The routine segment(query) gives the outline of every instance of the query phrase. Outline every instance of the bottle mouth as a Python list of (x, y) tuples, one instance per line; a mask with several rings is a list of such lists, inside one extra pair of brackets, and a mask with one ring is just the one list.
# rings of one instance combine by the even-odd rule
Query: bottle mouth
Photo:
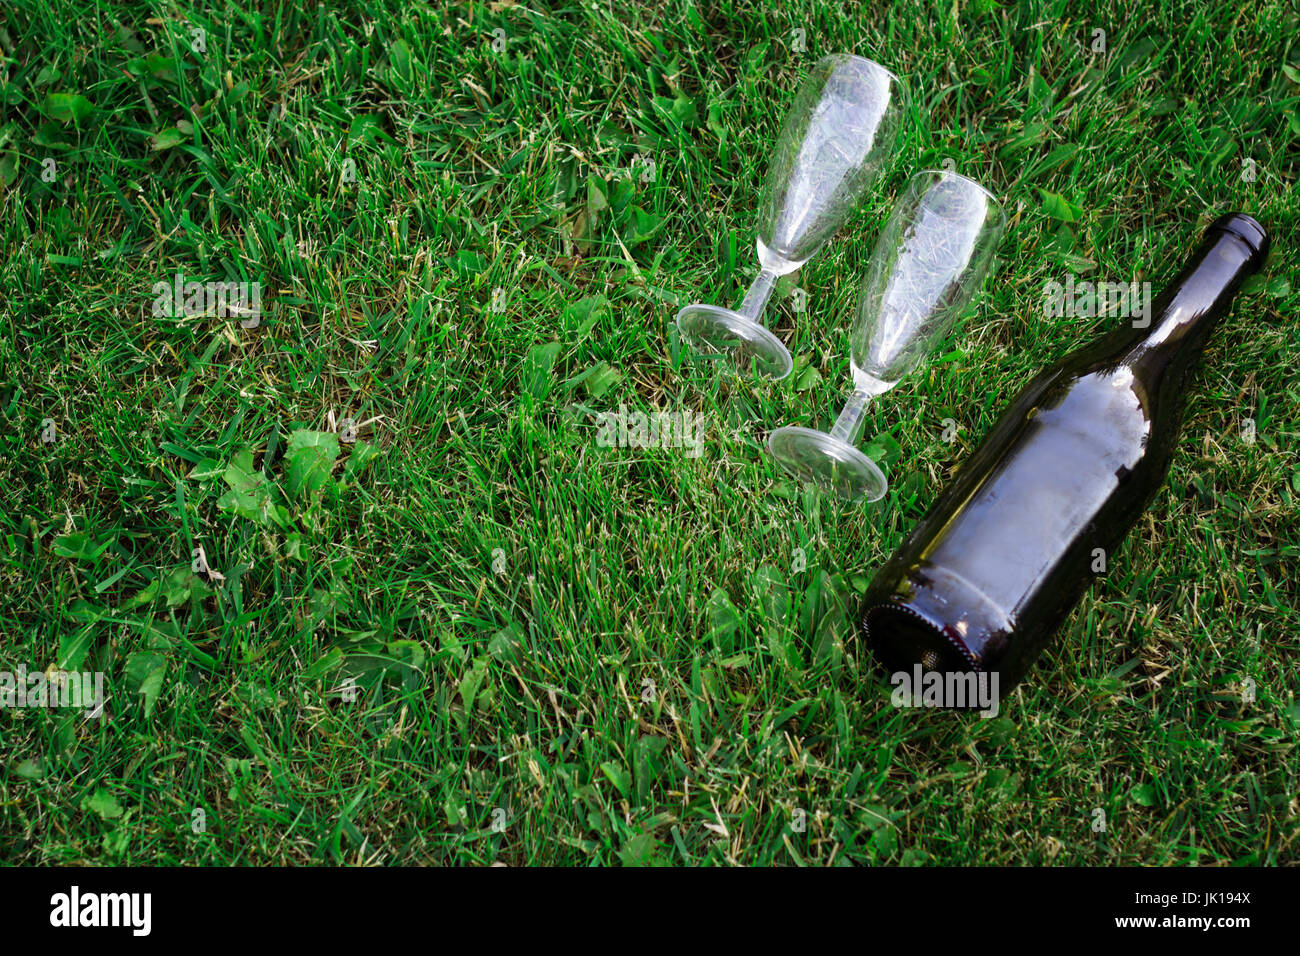
[(886, 603), (868, 608), (864, 617), (867, 642), (884, 668), (890, 673), (909, 672), (919, 663), (925, 672), (955, 673), (981, 670), (978, 662), (960, 638), (913, 609), (902, 605)]
[(1263, 264), (1271, 245), (1271, 239), (1267, 231), (1261, 223), (1253, 217), (1243, 213), (1238, 212), (1224, 215), (1213, 222), (1207, 232), (1226, 232), (1243, 242), (1251, 252), (1251, 264), (1256, 269)]

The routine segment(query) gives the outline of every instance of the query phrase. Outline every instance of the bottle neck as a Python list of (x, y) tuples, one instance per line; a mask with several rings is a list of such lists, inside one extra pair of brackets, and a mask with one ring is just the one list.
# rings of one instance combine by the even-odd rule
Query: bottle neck
[[(1209, 334), (1227, 310), (1232, 298), (1244, 280), (1259, 269), (1267, 255), (1269, 240), (1255, 219), (1239, 214), (1222, 217), (1212, 225), (1200, 247), (1180, 273), (1151, 306), (1149, 313), (1150, 332), (1125, 355), (1120, 364), (1138, 371), (1155, 371), (1174, 363), (1189, 363), (1203, 349)], [(1133, 321), (1138, 328), (1143, 316)]]

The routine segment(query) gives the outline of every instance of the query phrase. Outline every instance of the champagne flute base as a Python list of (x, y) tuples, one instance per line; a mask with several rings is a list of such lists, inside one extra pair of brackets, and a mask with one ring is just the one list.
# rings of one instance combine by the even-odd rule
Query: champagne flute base
[(860, 501), (873, 502), (883, 497), (888, 487), (887, 480), (877, 465), (858, 449), (827, 433), (797, 426), (787, 426), (773, 432), (768, 441), (769, 451), (788, 473), (802, 481), (828, 492), (849, 503)]
[(784, 379), (792, 370), (793, 362), (789, 352), (775, 335), (759, 323), (738, 312), (725, 308), (697, 303), (689, 305), (679, 311), (676, 321), (683, 340), (697, 352), (704, 355), (721, 355), (730, 358), (738, 368), (754, 371), (777, 380)]

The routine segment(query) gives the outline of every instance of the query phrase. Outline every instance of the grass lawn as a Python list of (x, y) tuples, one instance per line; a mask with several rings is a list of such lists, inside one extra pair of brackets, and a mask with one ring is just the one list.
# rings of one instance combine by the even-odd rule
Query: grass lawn
[[(921, 2), (412, 3), (354, 0), (320, 5), (16, 0), (0, 22), (0, 670), (102, 672), (108, 699), (101, 718), (49, 707), (0, 709), (0, 860), (13, 863), (224, 864), (1294, 864), (1300, 843), (1297, 673), (1300, 539), (1294, 260), (1300, 132), (1300, 21), (1293, 3)], [(1273, 231), (1274, 253), (1207, 347), (1167, 486), (998, 717), (899, 708), (853, 632), (860, 592), (1024, 380), (1116, 319), (1044, 316), (1043, 287), (1053, 279), (1170, 280), (1211, 219), (1232, 209), (1252, 213)], [(907, 176), (948, 162), (1005, 197), (1009, 221), (996, 272), (950, 346), (871, 408), (866, 437), (893, 485), (882, 502), (846, 511), (785, 479), (763, 449), (768, 431), (785, 423), (827, 428), (849, 390), (847, 325), (874, 238)], [(912, 116), (891, 173), (835, 239), (777, 290), (767, 318), (797, 359), (788, 381), (756, 383), (683, 354), (671, 318), (688, 301), (736, 305), (755, 269), (754, 217), (767, 154), (796, 85), (821, 55), (841, 50), (877, 58), (912, 84)], [(261, 319), (155, 313), (156, 300), (179, 273), (185, 281), (261, 282)], [(605, 447), (597, 416), (622, 409), (700, 416), (699, 449)]]

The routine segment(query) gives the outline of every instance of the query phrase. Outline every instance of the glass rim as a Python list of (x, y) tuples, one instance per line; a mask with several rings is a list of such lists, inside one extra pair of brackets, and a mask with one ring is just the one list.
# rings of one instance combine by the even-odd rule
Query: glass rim
[(854, 53), (842, 52), (838, 53), (828, 53), (825, 58), (843, 58), (855, 60), (875, 67), (881, 70), (894, 81), (895, 84), (902, 86), (902, 81), (899, 76), (887, 67), (877, 61), (871, 59)]
[(960, 173), (940, 168), (928, 168), (918, 171), (909, 178), (909, 184), (923, 176), (934, 175), (959, 179), (972, 185), (984, 195), (1005, 218), (1005, 209), (1003, 200), (982, 184), (970, 177)]

